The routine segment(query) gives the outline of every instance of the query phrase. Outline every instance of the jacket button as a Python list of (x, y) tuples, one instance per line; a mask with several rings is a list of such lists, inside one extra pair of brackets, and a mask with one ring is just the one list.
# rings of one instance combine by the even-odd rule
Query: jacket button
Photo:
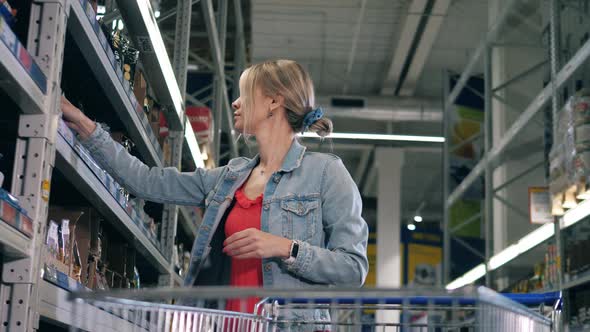
[(264, 205), (264, 209), (267, 210), (269, 209), (269, 204), (267, 203), (265, 204)]
[(205, 225), (203, 227), (202, 225), (202, 230), (205, 231), (209, 231), (209, 227)]
[(267, 263), (264, 268), (266, 272), (270, 272), (272, 268), (270, 263)]
[(275, 183), (279, 183), (280, 179), (279, 176), (274, 176), (274, 178), (273, 179)]

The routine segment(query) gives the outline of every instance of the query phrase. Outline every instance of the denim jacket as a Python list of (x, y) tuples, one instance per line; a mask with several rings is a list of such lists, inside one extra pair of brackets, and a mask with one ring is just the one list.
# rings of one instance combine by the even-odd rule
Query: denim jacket
[[(360, 194), (350, 175), (339, 158), (330, 154), (306, 152), (306, 148), (294, 140), (279, 170), (272, 175), (265, 188), (261, 218), (261, 231), (300, 241), (301, 245), (296, 260), (289, 265), (279, 258), (262, 259), (263, 287), (297, 288), (315, 285), (350, 286), (362, 286), (368, 271), (368, 261), (366, 255), (369, 228), (361, 216), (362, 204)], [(113, 140), (105, 130), (98, 126), (95, 132), (83, 143), (103, 168), (135, 196), (155, 202), (205, 207), (205, 213), (192, 248), (190, 267), (184, 282), (185, 286), (193, 286), (209, 256), (220, 255), (220, 248), (211, 248), (212, 240), (236, 191), (246, 180), (260, 159), (236, 158), (231, 160), (228, 165), (210, 170), (198, 169), (193, 172), (180, 172), (175, 168), (150, 168), (126, 152), (124, 148)], [(212, 260), (211, 265), (220, 265)]]

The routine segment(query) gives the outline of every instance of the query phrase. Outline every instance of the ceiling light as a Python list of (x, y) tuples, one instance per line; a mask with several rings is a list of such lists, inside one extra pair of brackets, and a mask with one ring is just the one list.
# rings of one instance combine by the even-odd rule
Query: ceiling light
[(554, 223), (548, 223), (541, 226), (524, 236), (516, 243), (504, 249), (497, 254), (492, 256), (488, 264), (488, 269), (493, 270), (498, 268), (524, 253), (535, 247), (555, 234)]
[(483, 263), (478, 265), (471, 270), (466, 273), (462, 276), (456, 279), (452, 283), (447, 284), (446, 289), (449, 290), (453, 290), (470, 284), (476, 281), (485, 275), (486, 271), (485, 265)]
[(154, 12), (154, 16), (157, 18), (161, 17), (160, 16), (160, 12), (161, 11), (157, 10)]
[(138, 0), (138, 5), (152, 45), (155, 54), (164, 77), (164, 79), (170, 93), (174, 108), (178, 116), (181, 117), (182, 111), (183, 99), (180, 92), (165, 46), (159, 29), (149, 0)]
[[(347, 139), (370, 140), (400, 141), (415, 142), (419, 142), (442, 143), (445, 141), (445, 137), (431, 136), (424, 136), (402, 135), (376, 134), (350, 133), (333, 133), (326, 137), (328, 138), (335, 139)], [(321, 138), (316, 133), (307, 132), (299, 135), (300, 137), (311, 138)]]
[(416, 227), (414, 224), (408, 224), (407, 226), (408, 230), (413, 231), (417, 228)]
[(418, 223), (422, 222), (423, 220), (422, 216), (417, 215), (414, 217), (414, 221)]

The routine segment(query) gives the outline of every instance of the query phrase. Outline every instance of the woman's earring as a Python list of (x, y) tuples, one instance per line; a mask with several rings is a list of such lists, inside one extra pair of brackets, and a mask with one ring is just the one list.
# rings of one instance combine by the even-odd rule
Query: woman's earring
[(268, 118), (272, 117), (273, 115), (273, 114), (270, 110), (268, 113)]

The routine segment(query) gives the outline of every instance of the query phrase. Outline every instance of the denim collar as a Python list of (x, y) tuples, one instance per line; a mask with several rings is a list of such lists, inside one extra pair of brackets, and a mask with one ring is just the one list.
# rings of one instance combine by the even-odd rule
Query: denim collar
[[(281, 168), (277, 171), (282, 172), (290, 172), (298, 168), (301, 164), (306, 148), (305, 146), (301, 145), (297, 139), (293, 139), (291, 146), (284, 159)], [(235, 168), (234, 167), (234, 171), (239, 172), (246, 170), (250, 171), (259, 163), (260, 157), (258, 153), (255, 157), (244, 164)]]

